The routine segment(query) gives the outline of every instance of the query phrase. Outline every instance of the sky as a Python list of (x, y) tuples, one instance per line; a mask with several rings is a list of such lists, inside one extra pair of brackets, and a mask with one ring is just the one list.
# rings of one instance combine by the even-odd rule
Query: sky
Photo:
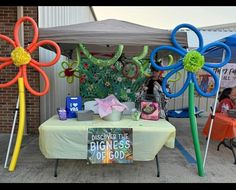
[(126, 21), (147, 26), (164, 29), (172, 29), (179, 24), (186, 23), (192, 24), (196, 27), (200, 27), (207, 26), (230, 23), (236, 23), (236, 6), (93, 6), (96, 15), (98, 20), (113, 19), (125, 20)]

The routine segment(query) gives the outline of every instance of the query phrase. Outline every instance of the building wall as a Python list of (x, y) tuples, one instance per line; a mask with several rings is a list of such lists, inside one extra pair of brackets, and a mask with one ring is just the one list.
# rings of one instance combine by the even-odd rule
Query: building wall
[[(43, 122), (55, 114), (56, 114), (56, 109), (61, 106), (65, 106), (65, 97), (69, 94), (72, 96), (79, 96), (79, 81), (76, 77), (73, 84), (68, 84), (64, 78), (59, 78), (58, 73), (62, 70), (61, 66), (61, 62), (68, 58), (62, 55), (61, 58), (56, 65), (52, 66), (54, 67), (44, 68), (44, 69), (49, 77), (50, 83), (50, 90), (48, 94), (40, 98), (41, 112), (40, 114), (41, 122)], [(61, 6), (63, 7), (57, 6), (39, 6), (39, 27), (43, 28), (50, 27), (60, 26), (73, 24), (94, 21), (95, 19), (93, 15), (89, 6)], [(41, 47), (39, 51), (39, 56), (40, 60), (45, 62), (51, 60), (55, 57), (55, 53), (47, 50)], [(42, 79), (40, 82), (42, 88), (44, 82)]]
[[(11, 131), (15, 110), (18, 94), (18, 87), (17, 83), (7, 88), (0, 88), (0, 132), (7, 133)], [(32, 95), (26, 90), (26, 103), (27, 119), (26, 124), (28, 133), (35, 133), (40, 123), (39, 117), (40, 115), (40, 98)], [(17, 20), (17, 6), (0, 6), (0, 33), (9, 37), (13, 40), (13, 29), (15, 24)], [(0, 83), (4, 83), (10, 81), (18, 73), (18, 69), (14, 64), (3, 69), (0, 73)], [(39, 76), (38, 72), (28, 66), (27, 70), (29, 83), (35, 90), (39, 90)], [(38, 23), (38, 10), (37, 6), (24, 6), (24, 16), (29, 16), (33, 18)], [(25, 40), (24, 38), (25, 46), (32, 40), (33, 35), (33, 31), (31, 26), (28, 22), (24, 24)], [(10, 53), (13, 49), (4, 41), (0, 40), (0, 57), (10, 56)], [(32, 56), (36, 59), (38, 59), (38, 51)]]

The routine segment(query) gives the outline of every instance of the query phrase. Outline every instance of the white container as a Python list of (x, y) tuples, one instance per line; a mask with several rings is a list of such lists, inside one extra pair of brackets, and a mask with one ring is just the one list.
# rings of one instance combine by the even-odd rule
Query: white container
[(112, 113), (102, 118), (103, 119), (107, 121), (117, 121), (121, 120), (122, 114), (122, 112), (120, 112), (112, 108)]

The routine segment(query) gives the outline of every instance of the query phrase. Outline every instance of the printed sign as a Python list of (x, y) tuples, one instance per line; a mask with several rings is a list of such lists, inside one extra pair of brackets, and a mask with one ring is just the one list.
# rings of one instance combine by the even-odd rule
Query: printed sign
[[(236, 86), (235, 79), (236, 81), (236, 64), (226, 64), (222, 69), (222, 80), (221, 78), (220, 88), (222, 89)], [(213, 78), (209, 73), (202, 71), (197, 73), (197, 78), (199, 86), (205, 93), (210, 92), (211, 92), (214, 87), (215, 83)], [(214, 68), (213, 70), (219, 77), (220, 72), (220, 68)]]
[[(221, 83), (220, 87), (223, 88), (233, 87), (236, 86), (235, 79), (236, 81), (236, 64), (234, 63), (232, 64), (226, 64), (222, 69), (222, 76)], [(220, 69), (218, 68), (214, 68), (213, 70), (219, 75), (220, 73)]]
[[(197, 76), (198, 83), (200, 88), (203, 92), (207, 93), (211, 92), (214, 88), (215, 84), (214, 80), (210, 74), (206, 72), (200, 72), (202, 73), (198, 73)], [(199, 95), (198, 92), (197, 95)], [(196, 94), (196, 91), (195, 92)]]
[(120, 163), (125, 164), (129, 163), (133, 163), (133, 135), (132, 128), (89, 128), (88, 131), (88, 160), (93, 164), (103, 164)]

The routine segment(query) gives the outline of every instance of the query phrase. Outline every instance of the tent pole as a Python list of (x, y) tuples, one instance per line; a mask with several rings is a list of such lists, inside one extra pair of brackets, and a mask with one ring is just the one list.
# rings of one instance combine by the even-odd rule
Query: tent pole
[(8, 159), (10, 152), (12, 141), (13, 136), (15, 128), (16, 121), (19, 108), (19, 95), (17, 100), (15, 112), (12, 128), (10, 138), (7, 151), (6, 157), (5, 161), (4, 168), (7, 168)]
[[(206, 159), (208, 151), (209, 144), (211, 136), (212, 128), (214, 120), (216, 109), (218, 97), (219, 93), (220, 87), (222, 76), (222, 66), (220, 69), (219, 81), (219, 85), (216, 95), (214, 105), (213, 111), (212, 113), (210, 126), (208, 135), (206, 148), (204, 158), (203, 164), (203, 168), (205, 168)], [(225, 58), (225, 55), (226, 53), (224, 49), (222, 57), (222, 62)]]

